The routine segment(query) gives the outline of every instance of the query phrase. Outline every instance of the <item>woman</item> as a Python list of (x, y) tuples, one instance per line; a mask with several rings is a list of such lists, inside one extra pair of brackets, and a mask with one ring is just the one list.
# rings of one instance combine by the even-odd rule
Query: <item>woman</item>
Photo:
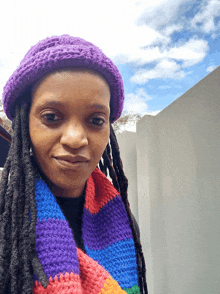
[[(124, 99), (123, 81), (117, 68), (110, 59), (106, 57), (100, 49), (85, 40), (67, 35), (45, 38), (30, 49), (5, 85), (3, 95), (3, 105), (6, 115), (12, 122), (13, 133), (12, 142), (3, 172), (0, 190), (0, 293), (147, 293), (145, 263), (140, 242), (137, 237), (127, 197), (127, 179), (124, 174), (116, 138), (111, 124), (119, 118), (122, 112)], [(107, 179), (107, 171), (111, 177), (113, 184)]]

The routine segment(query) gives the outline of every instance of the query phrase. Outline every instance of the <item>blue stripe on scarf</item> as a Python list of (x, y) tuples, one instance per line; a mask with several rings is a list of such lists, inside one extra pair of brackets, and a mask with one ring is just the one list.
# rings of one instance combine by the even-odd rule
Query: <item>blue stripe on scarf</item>
[[(125, 288), (132, 288), (135, 284), (138, 285), (137, 267), (136, 262), (136, 256), (134, 247), (134, 243), (133, 239), (125, 239), (127, 240), (117, 242), (101, 250), (91, 250), (85, 244), (86, 253), (106, 269), (113, 278), (118, 281), (120, 287)], [(126, 274), (121, 274), (124, 272)], [(126, 252), (125, 250), (126, 247)]]
[[(61, 210), (54, 196), (48, 187), (45, 182), (39, 179), (35, 179), (35, 196), (37, 208), (37, 219), (41, 221), (42, 221), (42, 219), (48, 220), (46, 219), (55, 219), (66, 220), (64, 215)], [(41, 203), (40, 205), (38, 204)]]

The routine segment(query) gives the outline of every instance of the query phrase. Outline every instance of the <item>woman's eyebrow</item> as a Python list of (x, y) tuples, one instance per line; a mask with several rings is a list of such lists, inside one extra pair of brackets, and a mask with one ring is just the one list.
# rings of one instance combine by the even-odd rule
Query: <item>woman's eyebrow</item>
[[(41, 108), (47, 106), (52, 106), (50, 107), (57, 106), (64, 107), (64, 103), (63, 103), (59, 101), (54, 101), (56, 100), (51, 101), (45, 100), (42, 104), (38, 105), (37, 109), (38, 108)], [(107, 112), (110, 111), (110, 107), (109, 109), (106, 105), (95, 103), (91, 104), (90, 104), (86, 107), (89, 108), (94, 108), (107, 111)]]
[(105, 106), (105, 105), (94, 103), (95, 104), (88, 105), (88, 108), (92, 107), (90, 108), (94, 108), (107, 111), (107, 112), (111, 109)]

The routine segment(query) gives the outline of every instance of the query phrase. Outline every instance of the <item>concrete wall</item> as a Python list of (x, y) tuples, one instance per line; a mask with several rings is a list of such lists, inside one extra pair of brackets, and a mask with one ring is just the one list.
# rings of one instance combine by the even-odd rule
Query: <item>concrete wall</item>
[(130, 204), (130, 208), (138, 224), (139, 224), (138, 203), (137, 181), (137, 161), (136, 146), (136, 142), (137, 138), (136, 133), (132, 132), (128, 132), (126, 131), (116, 137), (119, 145), (120, 153), (120, 155), (122, 162), (125, 175), (128, 179), (128, 199)]
[[(135, 204), (138, 199), (138, 220), (140, 228), (141, 240), (147, 268), (147, 278), (149, 294), (182, 294), (191, 293), (195, 294), (220, 293), (220, 193), (220, 88), (220, 66), (156, 116), (145, 115), (137, 124), (136, 139), (136, 150), (132, 147), (135, 139), (128, 131), (117, 136), (124, 164), (125, 174), (128, 175), (129, 185), (134, 188), (137, 178), (137, 193), (129, 191), (129, 198), (135, 198), (130, 202)], [(133, 160), (137, 155), (137, 165)]]

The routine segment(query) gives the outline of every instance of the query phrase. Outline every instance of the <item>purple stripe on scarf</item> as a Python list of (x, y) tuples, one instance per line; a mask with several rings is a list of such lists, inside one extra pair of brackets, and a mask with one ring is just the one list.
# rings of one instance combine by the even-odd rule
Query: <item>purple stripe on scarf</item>
[(53, 278), (61, 273), (65, 274), (66, 272), (70, 273), (79, 274), (79, 268), (78, 257), (76, 249), (76, 245), (73, 236), (72, 231), (69, 227), (68, 222), (65, 220), (52, 219), (52, 220), (46, 219), (48, 220), (43, 219), (42, 221), (37, 220), (36, 229), (36, 251), (42, 265), (47, 278), (51, 276)]
[(123, 203), (121, 197), (117, 196), (104, 205), (102, 209), (96, 214), (92, 214), (84, 207), (82, 230), (83, 234), (82, 235), (85, 246), (86, 245), (91, 249), (103, 249), (116, 242), (132, 238), (132, 232), (129, 224), (129, 220)]

